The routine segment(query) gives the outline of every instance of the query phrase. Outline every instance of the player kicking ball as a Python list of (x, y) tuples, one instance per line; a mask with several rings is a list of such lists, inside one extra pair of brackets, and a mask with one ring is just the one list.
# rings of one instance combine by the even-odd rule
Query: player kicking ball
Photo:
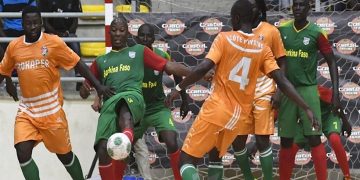
[(309, 107), (297, 93), (295, 89), (279, 69), (270, 48), (264, 45), (252, 32), (254, 21), (257, 20), (256, 11), (256, 4), (254, 0), (237, 0), (231, 8), (231, 20), (233, 27), (233, 31), (219, 33), (215, 39), (206, 57), (176, 88), (179, 91), (199, 80), (211, 69), (216, 65), (216, 71), (212, 82), (214, 87), (212, 93), (204, 103), (199, 113), (187, 135), (182, 148), (181, 159), (181, 167), (180, 172), (184, 180), (195, 180), (200, 179), (195, 167), (198, 160), (215, 147), (219, 153), (220, 158), (226, 153), (228, 148), (237, 136), (241, 127), (247, 120), (252, 108), (257, 80), (260, 72), (274, 79), (280, 89), (300, 106), (306, 113), (312, 124), (317, 127), (315, 119), (312, 112)]
[(32, 158), (33, 149), (38, 143), (43, 142), (45, 146), (50, 152), (55, 153), (70, 175), (73, 180), (83, 180), (84, 178), (80, 163), (77, 157), (72, 151), (69, 134), (67, 119), (62, 108), (63, 100), (60, 78), (59, 68), (69, 69), (76, 68), (81, 74), (92, 82), (99, 95), (112, 96), (112, 91), (101, 84), (91, 73), (88, 67), (81, 61), (79, 56), (69, 48), (66, 45), (58, 36), (41, 32), (42, 24), (41, 13), (36, 7), (28, 6), (22, 12), (22, 25), (24, 29), (24, 35), (10, 42), (0, 66), (0, 83), (5, 76), (9, 77), (13, 69), (17, 69), (22, 97), (16, 117), (14, 133), (14, 142), (18, 160), (23, 174), (26, 180), (40, 180), (39, 171), (35, 162)]

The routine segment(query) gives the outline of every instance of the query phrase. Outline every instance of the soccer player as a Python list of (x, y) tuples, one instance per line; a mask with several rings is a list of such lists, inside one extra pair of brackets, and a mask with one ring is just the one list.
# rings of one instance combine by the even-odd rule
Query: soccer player
[(133, 143), (134, 139), (134, 135), (133, 128), (143, 123), (139, 120), (143, 119), (145, 111), (145, 103), (142, 95), (142, 91), (144, 74), (144, 66), (148, 67), (160, 72), (165, 70), (167, 73), (184, 76), (190, 72), (186, 67), (177, 63), (169, 61), (157, 55), (150, 49), (142, 45), (137, 44), (131, 47), (126, 47), (126, 41), (129, 33), (126, 20), (122, 18), (117, 18), (112, 21), (110, 29), (112, 48), (111, 52), (97, 58), (91, 66), (92, 71), (103, 84), (114, 87), (117, 94), (110, 98), (103, 99), (103, 105), (101, 109), (97, 129), (95, 143), (95, 149), (99, 156), (99, 168), (100, 174), (103, 180), (111, 180), (122, 177), (126, 166), (125, 161), (112, 161), (107, 152), (107, 139), (113, 134), (117, 132), (123, 132)]
[[(279, 28), (287, 53), (286, 64), (286, 76), (289, 80), (296, 88), (297, 92), (301, 95), (314, 111), (316, 119), (321, 123), (321, 116), (320, 101), (317, 89), (316, 73), (317, 69), (317, 53), (320, 51), (328, 63), (333, 87), (332, 101), (333, 111), (339, 112), (340, 106), (338, 83), (338, 74), (335, 59), (332, 50), (325, 33), (321, 28), (307, 20), (310, 7), (309, 0), (294, 0), (292, 6), (295, 19), (283, 24)], [(296, 153), (294, 150), (293, 140), (295, 136), (296, 129), (302, 129), (302, 134), (305, 136), (309, 143), (317, 177), (318, 180), (327, 179), (327, 171), (326, 154), (324, 146), (321, 142), (320, 137), (322, 133), (320, 127), (319, 130), (313, 129), (307, 118), (301, 110), (292, 102), (286, 97), (282, 97), (279, 109), (279, 135), (281, 138), (281, 148), (279, 154), (279, 163), (280, 179), (290, 180)]]
[(40, 11), (36, 7), (28, 6), (22, 10), (22, 23), (25, 35), (13, 40), (8, 46), (3, 60), (0, 64), (0, 83), (6, 76), (10, 76), (13, 69), (17, 69), (21, 91), (23, 96), (16, 117), (14, 135), (15, 147), (20, 165), (25, 179), (32, 180), (39, 180), (39, 171), (37, 166), (31, 156), (34, 147), (42, 141), (47, 149), (51, 152), (55, 153), (66, 169), (74, 180), (83, 180), (84, 178), (79, 160), (71, 150), (70, 140), (67, 120), (64, 112), (62, 108), (63, 102), (62, 91), (60, 81), (60, 74), (58, 68), (70, 69), (76, 67), (80, 73), (91, 81), (100, 95), (111, 96), (112, 91), (101, 84), (92, 74), (89, 69), (83, 62), (79, 61), (80, 57), (70, 49), (66, 45), (58, 36), (46, 34), (41, 32), (42, 22)]
[[(255, 91), (255, 98), (251, 110), (249, 118), (246, 122), (242, 124), (239, 130), (239, 135), (232, 144), (235, 152), (234, 154), (245, 180), (253, 180), (254, 178), (250, 168), (249, 155), (246, 146), (246, 141), (249, 134), (255, 134), (256, 146), (260, 153), (260, 160), (263, 174), (265, 180), (272, 179), (273, 177), (272, 173), (273, 169), (273, 158), (272, 149), (269, 140), (269, 136), (274, 133), (274, 120), (273, 109), (271, 103), (272, 96), (274, 95), (276, 89), (274, 81), (272, 79), (261, 73), (257, 80), (257, 85)], [(266, 6), (264, 0), (256, 0), (257, 8), (256, 6), (255, 13), (257, 20), (253, 26), (253, 32), (258, 40), (270, 48), (277, 61), (285, 61), (286, 54), (279, 31), (276, 27), (266, 22)], [(218, 155), (216, 149), (209, 152), (209, 160), (208, 177), (211, 179), (222, 179), (223, 173), (223, 168), (221, 160)]]
[(231, 20), (233, 27), (233, 31), (219, 33), (212, 45), (205, 59), (194, 69), (192, 73), (176, 86), (176, 90), (180, 91), (189, 85), (201, 79), (202, 76), (216, 65), (217, 66), (213, 82), (214, 87), (212, 93), (204, 103), (197, 117), (187, 135), (182, 148), (181, 163), (181, 167), (180, 171), (184, 180), (200, 179), (194, 165), (198, 159), (215, 147), (219, 153), (220, 158), (226, 153), (229, 146), (235, 139), (242, 125), (247, 122), (249, 115), (251, 111), (254, 97), (257, 78), (261, 72), (273, 78), (276, 82), (281, 90), (297, 103), (301, 107), (306, 111), (311, 122), (316, 126), (316, 121), (309, 107), (296, 92), (294, 88), (279, 69), (269, 47), (265, 46), (252, 32), (253, 24), (257, 17), (255, 14), (256, 8), (255, 0), (237, 0), (231, 8)]

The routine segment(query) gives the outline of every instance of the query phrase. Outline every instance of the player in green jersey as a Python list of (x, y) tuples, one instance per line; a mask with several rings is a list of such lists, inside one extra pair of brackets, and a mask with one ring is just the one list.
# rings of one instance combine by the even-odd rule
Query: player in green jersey
[(140, 125), (140, 121), (143, 117), (145, 112), (145, 105), (142, 93), (142, 86), (144, 74), (144, 65), (158, 71), (165, 71), (170, 74), (175, 74), (181, 76), (188, 74), (189, 70), (184, 66), (174, 62), (169, 61), (157, 55), (148, 48), (142, 45), (136, 45), (131, 47), (127, 47), (126, 42), (129, 33), (126, 20), (122, 18), (117, 18), (112, 21), (110, 28), (111, 41), (113, 47), (111, 52), (97, 58), (91, 66), (92, 72), (100, 79), (103, 84), (114, 87), (117, 94), (109, 98), (103, 100), (103, 105), (100, 112), (95, 142), (95, 149), (99, 157), (99, 171), (103, 180), (111, 180), (122, 177), (125, 169), (126, 165), (123, 161), (112, 161), (106, 151), (107, 140), (114, 132), (122, 132), (133, 142), (134, 136), (133, 127)]
[[(288, 22), (283, 24), (279, 28), (286, 51), (286, 76), (289, 80), (296, 88), (298, 92), (311, 107), (314, 111), (316, 117), (320, 123), (321, 117), (320, 102), (317, 87), (316, 73), (317, 69), (317, 53), (320, 51), (328, 63), (333, 87), (333, 93), (332, 100), (333, 110), (337, 112), (340, 110), (340, 104), (338, 87), (338, 74), (334, 57), (331, 46), (328, 41), (326, 34), (321, 28), (307, 20), (308, 13), (310, 9), (309, 0), (293, 0), (293, 6), (294, 20)], [(302, 133), (308, 141), (311, 148), (311, 152), (318, 180), (327, 179), (326, 154), (325, 149), (320, 139), (321, 131), (321, 127), (319, 130), (313, 129), (303, 111), (287, 98), (284, 95), (281, 99), (279, 113), (279, 135), (281, 138), (281, 147), (279, 157), (280, 179), (290, 179), (296, 153), (294, 150), (293, 140), (297, 128), (302, 128)]]

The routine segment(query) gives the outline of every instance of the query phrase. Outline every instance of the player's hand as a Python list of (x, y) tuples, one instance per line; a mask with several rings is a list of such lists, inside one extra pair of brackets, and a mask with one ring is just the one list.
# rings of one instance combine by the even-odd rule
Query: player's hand
[(96, 98), (91, 106), (94, 111), (96, 112), (100, 112), (102, 106), (100, 100), (97, 98)]
[(113, 96), (114, 94), (115, 96), (115, 88), (102, 85), (101, 85), (96, 89), (99, 97), (105, 98), (109, 98)]
[(212, 81), (213, 78), (215, 74), (215, 70), (213, 69), (212, 69), (208, 71), (203, 78), (205, 81), (210, 81), (208, 82)]
[(277, 109), (280, 107), (281, 96), (281, 92), (280, 90), (276, 90), (275, 94), (271, 97), (271, 100), (272, 108)]
[(333, 94), (332, 99), (332, 109), (333, 113), (334, 113), (340, 116), (340, 113), (342, 109), (340, 99), (338, 94), (337, 96), (334, 92)]
[(307, 116), (311, 122), (313, 128), (311, 129), (314, 131), (320, 131), (320, 128), (319, 123), (314, 114), (312, 111), (313, 110), (308, 109), (305, 111)]
[[(341, 134), (347, 137), (349, 137), (350, 136), (352, 131), (352, 127), (348, 121), (347, 118), (344, 113), (343, 109), (341, 109), (339, 116), (342, 120), (342, 125)], [(345, 133), (346, 131), (346, 135)]]
[(189, 108), (188, 103), (186, 99), (182, 99), (182, 103), (180, 109), (180, 115), (182, 118), (183, 119), (186, 117), (189, 111)]
[(84, 99), (88, 98), (89, 94), (90, 96), (90, 90), (91, 92), (90, 88), (85, 85), (86, 84), (88, 83), (83, 83), (83, 84), (80, 88), (79, 92), (80, 96)]
[(19, 100), (18, 98), (17, 89), (14, 84), (11, 80), (10, 78), (6, 78), (6, 90), (8, 94), (12, 97), (14, 101), (18, 101)]
[(176, 91), (177, 90), (172, 90), (167, 96), (165, 99), (164, 103), (166, 107), (171, 108), (174, 100), (178, 98), (179, 98), (180, 92)]

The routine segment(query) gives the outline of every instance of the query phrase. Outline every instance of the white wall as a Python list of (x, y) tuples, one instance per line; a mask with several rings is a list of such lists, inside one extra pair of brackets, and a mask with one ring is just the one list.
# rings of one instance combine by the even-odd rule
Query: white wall
[[(92, 111), (90, 107), (91, 101), (65, 101), (64, 107), (68, 120), (70, 129), (70, 133), (73, 150), (79, 158), (85, 175), (89, 169), (95, 153), (93, 149), (93, 143), (94, 141), (98, 114)], [(16, 180), (24, 179), (16, 156), (15, 150), (13, 147), (13, 134), (14, 120), (16, 113), (18, 103), (8, 100), (0, 100), (0, 163), (1, 161), (0, 170), (0, 179), (3, 180), (7, 179)], [(51, 154), (47, 151), (42, 143), (34, 148), (33, 157), (39, 168), (40, 174), (40, 178), (46, 180), (66, 180), (71, 179), (67, 172), (61, 163), (57, 158), (55, 154)], [(94, 171), (94, 175), (98, 175), (97, 165)]]

